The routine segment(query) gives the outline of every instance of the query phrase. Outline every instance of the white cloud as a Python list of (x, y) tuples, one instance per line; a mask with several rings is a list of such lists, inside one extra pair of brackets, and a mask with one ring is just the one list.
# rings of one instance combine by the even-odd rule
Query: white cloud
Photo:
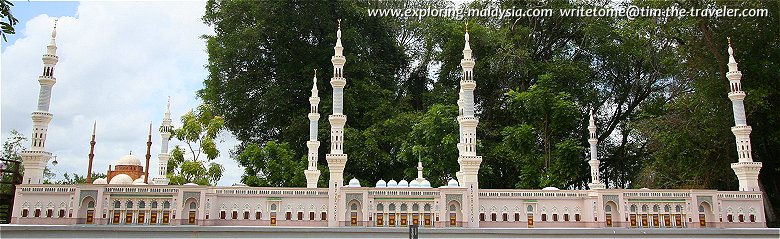
[[(47, 150), (57, 155), (60, 164), (52, 168), (59, 175), (65, 172), (86, 173), (92, 122), (97, 120), (97, 132), (94, 171), (105, 172), (108, 166), (131, 150), (140, 157), (146, 153), (146, 142), (149, 123), (153, 123), (151, 175), (157, 175), (157, 153), (159, 153), (160, 137), (156, 131), (162, 118), (168, 96), (172, 97), (172, 111), (176, 125), (180, 125), (178, 116), (199, 104), (194, 92), (202, 87), (202, 81), (207, 77), (205, 43), (200, 35), (213, 33), (211, 29), (200, 20), (205, 10), (205, 2), (80, 2), (76, 16), (59, 18), (57, 43), (60, 60), (56, 67), (55, 76), (58, 82), (54, 85), (50, 111), (55, 116), (49, 127)], [(18, 34), (23, 35), (12, 45), (8, 45), (2, 55), (2, 135), (4, 139), (10, 129), (17, 129), (29, 138), (32, 122), (28, 114), (36, 108), (39, 86), (37, 79), (42, 70), (41, 57), (49, 40), (54, 18), (41, 14), (27, 22)], [(226, 172), (219, 184), (226, 185), (237, 182), (243, 171), (229, 156), (229, 151), (237, 141), (227, 134), (220, 145), (221, 155), (217, 161), (226, 167)], [(170, 148), (179, 143), (173, 140)]]

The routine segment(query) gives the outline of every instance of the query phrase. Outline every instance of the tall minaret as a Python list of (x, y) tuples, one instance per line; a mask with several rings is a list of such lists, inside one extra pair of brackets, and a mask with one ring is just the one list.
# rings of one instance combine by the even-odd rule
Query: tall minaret
[(307, 182), (307, 188), (317, 188), (317, 183), (321, 172), (317, 169), (318, 154), (318, 150), (320, 143), (317, 138), (318, 130), (318, 121), (320, 117), (318, 106), (320, 101), (318, 94), (316, 72), (316, 68), (313, 80), (313, 84), (311, 92), (311, 97), (309, 98), (310, 106), (310, 112), (308, 115), (310, 122), (310, 137), (308, 142), (307, 140), (308, 154), (308, 168), (304, 171)]
[(168, 145), (170, 140), (172, 136), (172, 129), (173, 131), (170, 109), (170, 97), (169, 97), (165, 114), (160, 127), (159, 131), (161, 135), (161, 150), (158, 156), (158, 163), (159, 171), (158, 176), (153, 179), (154, 185), (168, 185), (170, 181), (167, 177), (167, 166), (170, 155), (168, 151)]
[(149, 166), (151, 155), (151, 149), (152, 141), (151, 143), (152, 135), (152, 124), (150, 121), (149, 129), (147, 145), (147, 151), (145, 156), (146, 160), (145, 166), (144, 171), (145, 169), (144, 178), (144, 184), (148, 184), (149, 174), (150, 171)]
[(591, 169), (591, 181), (588, 185), (590, 189), (605, 189), (605, 185), (600, 180), (600, 174), (599, 170), (600, 166), (600, 161), (598, 160), (597, 149), (597, 145), (598, 141), (596, 133), (597, 128), (595, 124), (595, 120), (593, 115), (593, 111), (591, 108), (590, 112), (589, 125), (588, 129), (589, 131), (589, 139), (588, 141), (590, 145), (590, 159), (588, 163)]
[(87, 185), (92, 183), (91, 173), (92, 175), (92, 169), (94, 157), (94, 147), (96, 143), (95, 139), (96, 127), (96, 120), (93, 125), (93, 130), (90, 143), (90, 153), (88, 154), (89, 160), (88, 165), (88, 169), (86, 181)]
[(337, 32), (337, 40), (334, 49), (335, 53), (331, 60), (334, 72), (330, 82), (333, 89), (333, 114), (328, 117), (331, 127), (331, 144), (330, 153), (326, 155), (330, 175), (329, 178), (329, 200), (328, 227), (334, 227), (338, 226), (338, 217), (344, 210), (345, 206), (338, 203), (339, 188), (343, 186), (343, 170), (347, 161), (347, 154), (343, 153), (344, 127), (347, 120), (347, 116), (343, 114), (343, 90), (346, 84), (346, 80), (343, 76), (343, 68), (346, 62), (341, 41), (341, 37), (340, 20)]
[(52, 121), (53, 115), (48, 112), (50, 104), (52, 87), (56, 82), (54, 75), (54, 70), (58, 60), (56, 53), (57, 48), (55, 40), (56, 36), (56, 28), (57, 20), (55, 20), (54, 28), (52, 32), (50, 42), (47, 46), (47, 51), (42, 58), (44, 65), (42, 74), (38, 78), (40, 89), (37, 110), (32, 112), (31, 116), (33, 123), (33, 129), (31, 147), (21, 153), (23, 164), (25, 170), (23, 180), (23, 184), (42, 184), (43, 176), (44, 169), (52, 155), (51, 153), (45, 150), (45, 141), (47, 137), (48, 124)]
[(742, 90), (740, 82), (742, 75), (738, 69), (738, 65), (734, 57), (734, 53), (731, 44), (731, 39), (729, 38), (729, 46), (728, 51), (729, 55), (728, 70), (726, 76), (730, 84), (730, 91), (727, 96), (732, 102), (733, 113), (735, 122), (735, 126), (730, 129), (735, 136), (738, 156), (738, 162), (730, 165), (739, 179), (739, 191), (759, 191), (758, 178), (759, 172), (762, 166), (762, 162), (753, 162), (750, 138), (750, 134), (752, 130), (751, 126), (747, 125), (744, 107), (744, 100), (747, 94)]
[(474, 91), (476, 87), (476, 83), (473, 78), (473, 70), (476, 62), (472, 59), (472, 51), (469, 44), (469, 37), (468, 26), (466, 23), (465, 42), (461, 64), (463, 71), (463, 75), (460, 84), (463, 96), (463, 114), (457, 118), (460, 125), (462, 137), (462, 152), (458, 159), (460, 166), (460, 186), (467, 188), (467, 199), (464, 204), (463, 208), (468, 208), (465, 217), (467, 227), (479, 227), (479, 221), (477, 217), (479, 214), (479, 195), (478, 174), (482, 158), (476, 154), (476, 129), (479, 121), (475, 114)]

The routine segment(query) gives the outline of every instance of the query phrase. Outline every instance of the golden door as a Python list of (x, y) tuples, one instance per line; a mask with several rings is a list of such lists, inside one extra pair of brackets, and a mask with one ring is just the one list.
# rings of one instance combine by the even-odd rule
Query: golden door
[(389, 220), (388, 222), (390, 227), (394, 227), (396, 226), (396, 222), (395, 213), (389, 213)]
[(699, 219), (700, 227), (706, 227), (706, 218), (705, 214), (699, 214)]
[(376, 225), (378, 227), (382, 227), (384, 226), (383, 213), (377, 213), (376, 218), (377, 218)]
[(667, 228), (671, 227), (671, 218), (669, 214), (665, 214), (664, 216), (663, 214), (664, 222), (664, 226)]
[(528, 214), (527, 219), (527, 224), (528, 228), (534, 228), (534, 218), (533, 214)]
[(658, 228), (660, 227), (659, 219), (659, 215), (658, 214), (654, 214), (653, 217), (653, 227)]
[(162, 224), (166, 225), (169, 224), (170, 217), (170, 213), (168, 211), (164, 211), (162, 217)]
[(191, 224), (195, 224), (196, 222), (196, 212), (194, 211), (189, 211), (188, 219), (188, 223)]
[(132, 221), (133, 217), (132, 219), (133, 213), (131, 212), (126, 212), (125, 224), (132, 224)]
[(632, 228), (636, 228), (637, 226), (637, 217), (636, 219), (637, 215), (635, 214), (631, 214), (630, 217), (630, 225)]
[(137, 223), (140, 224), (145, 224), (145, 212), (139, 212), (138, 214), (138, 218)]
[(406, 213), (402, 213), (401, 216), (401, 220), (400, 224), (403, 228), (404, 227), (408, 225), (408, 220), (407, 215)]
[(455, 213), (450, 213), (450, 224), (448, 225), (453, 226), (457, 226), (457, 214)]
[(417, 225), (421, 224), (419, 222), (419, 214), (415, 213), (416, 214), (413, 214), (412, 219), (412, 223), (413, 225)]
[(648, 215), (646, 214), (642, 214), (641, 217), (642, 223), (642, 227), (647, 228), (648, 228), (649, 224), (648, 226)]
[(431, 221), (431, 214), (429, 213), (425, 213), (423, 217), (424, 219), (424, 226), (426, 227), (430, 227), (432, 226)]
[(94, 218), (94, 210), (87, 210), (86, 223), (87, 224), (93, 224)]
[(158, 222), (157, 218), (158, 214), (156, 211), (152, 211), (150, 215), (150, 224), (157, 224)]
[(674, 226), (682, 228), (683, 227), (682, 222), (682, 218), (681, 214), (676, 214), (675, 217), (675, 221), (676, 225)]
[(271, 212), (270, 219), (270, 225), (272, 226), (276, 226), (277, 224), (277, 217), (276, 212)]
[(612, 227), (613, 223), (612, 217), (611, 213), (608, 213), (604, 216), (606, 216), (606, 226), (608, 227)]
[(114, 214), (112, 220), (112, 224), (119, 224), (120, 222), (120, 212), (118, 211), (114, 211)]
[(357, 212), (351, 212), (350, 219), (350, 225), (353, 226), (357, 226), (358, 222), (357, 217)]

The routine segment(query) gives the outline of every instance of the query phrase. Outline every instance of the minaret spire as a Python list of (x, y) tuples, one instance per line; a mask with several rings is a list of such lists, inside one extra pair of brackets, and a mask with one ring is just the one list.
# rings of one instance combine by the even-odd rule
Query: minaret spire
[(147, 145), (146, 160), (144, 178), (144, 183), (148, 185), (149, 173), (149, 166), (151, 155), (151, 150), (152, 140), (151, 142), (152, 136), (152, 122), (150, 122), (149, 127), (148, 138)]
[(52, 88), (56, 81), (54, 74), (55, 67), (58, 62), (58, 57), (56, 54), (56, 26), (57, 20), (55, 20), (51, 41), (46, 47), (47, 49), (42, 58), (44, 64), (43, 69), (43, 73), (38, 78), (40, 88), (37, 109), (30, 114), (33, 122), (33, 130), (31, 140), (31, 147), (21, 153), (25, 171), (22, 184), (38, 184), (42, 183), (43, 171), (52, 155), (51, 153), (45, 150), (45, 143), (48, 133), (48, 126), (54, 116), (49, 112)]
[(589, 139), (588, 141), (590, 145), (590, 157), (589, 164), (591, 168), (591, 181), (588, 185), (590, 189), (602, 189), (606, 188), (604, 184), (600, 181), (600, 174), (599, 170), (600, 166), (600, 161), (598, 160), (597, 149), (597, 145), (598, 141), (596, 133), (597, 128), (595, 124), (595, 120), (593, 115), (593, 111), (591, 108), (589, 115), (589, 124), (588, 128), (589, 132)]
[(318, 130), (318, 122), (320, 115), (318, 112), (318, 107), (320, 100), (318, 96), (317, 84), (316, 69), (314, 71), (313, 84), (311, 92), (311, 97), (309, 98), (310, 106), (310, 111), (308, 115), (310, 122), (310, 137), (308, 142), (307, 140), (308, 154), (308, 165), (307, 170), (304, 171), (307, 181), (307, 188), (317, 188), (317, 184), (321, 172), (317, 169), (318, 154), (318, 150), (320, 143), (317, 138)]
[(463, 71), (462, 77), (460, 81), (461, 100), (457, 103), (462, 106), (462, 113), (457, 117), (462, 137), (459, 147), (460, 154), (458, 158), (458, 162), (460, 166), (460, 171), (456, 174), (460, 182), (460, 186), (467, 188), (467, 199), (464, 204), (463, 208), (469, 208), (464, 219), (464, 224), (470, 227), (479, 227), (479, 221), (477, 217), (479, 214), (479, 193), (478, 174), (482, 158), (481, 156), (477, 156), (476, 149), (477, 144), (476, 131), (479, 120), (475, 114), (474, 90), (476, 89), (476, 83), (473, 72), (475, 64), (469, 42), (470, 38), (468, 30), (467, 29), (464, 35), (465, 40), (463, 54), (463, 58), (460, 65)]
[(94, 147), (96, 143), (95, 139), (96, 127), (96, 120), (93, 124), (93, 129), (90, 144), (90, 152), (88, 156), (89, 158), (88, 169), (86, 181), (87, 185), (92, 183), (91, 173), (92, 175), (92, 170), (94, 155)]
[(161, 137), (161, 150), (158, 156), (158, 170), (159, 168), (158, 176), (153, 179), (154, 185), (167, 185), (170, 181), (167, 177), (167, 166), (170, 155), (168, 152), (168, 145), (171, 138), (173, 129), (170, 110), (171, 101), (169, 96), (168, 98), (166, 111), (159, 130)]
[(735, 126), (730, 128), (735, 137), (738, 156), (738, 162), (730, 165), (739, 179), (739, 191), (760, 191), (758, 183), (758, 175), (762, 166), (762, 162), (753, 162), (752, 155), (752, 147), (750, 139), (750, 135), (752, 131), (752, 127), (747, 124), (746, 116), (744, 106), (745, 93), (741, 87), (741, 79), (742, 75), (734, 56), (734, 51), (731, 44), (731, 40), (729, 37), (729, 48), (728, 46), (729, 59), (728, 66), (729, 70), (726, 74), (726, 78), (729, 80), (730, 90), (728, 97), (732, 102), (732, 104)]
[(337, 40), (334, 49), (334, 55), (331, 59), (333, 66), (333, 76), (330, 81), (333, 91), (333, 112), (328, 118), (331, 128), (331, 132), (330, 143), (331, 141), (330, 153), (326, 155), (329, 171), (329, 198), (328, 205), (329, 210), (328, 227), (335, 227), (339, 225), (339, 212), (343, 212), (345, 207), (343, 204), (338, 202), (338, 198), (339, 190), (343, 185), (343, 171), (348, 158), (343, 150), (344, 140), (344, 129), (347, 118), (343, 111), (343, 94), (344, 88), (347, 82), (344, 76), (343, 71), (346, 60), (343, 54), (343, 48), (341, 44), (341, 22), (339, 19), (339, 26), (337, 30)]

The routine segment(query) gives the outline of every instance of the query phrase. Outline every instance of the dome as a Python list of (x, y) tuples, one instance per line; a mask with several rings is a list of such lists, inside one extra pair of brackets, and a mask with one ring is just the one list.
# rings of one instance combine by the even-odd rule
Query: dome
[(241, 183), (235, 183), (231, 185), (234, 187), (245, 187), (248, 185)]
[(424, 180), (420, 183), (420, 187), (425, 188), (431, 188), (431, 185), (429, 181), (425, 179), (422, 179)]
[(450, 187), (459, 187), (459, 186), (458, 182), (454, 179), (450, 179), (452, 180), (449, 180), (447, 186)]
[(387, 182), (387, 187), (398, 187), (398, 183), (394, 180), (391, 180)]
[(561, 190), (555, 187), (546, 187), (541, 190)]
[(378, 180), (375, 187), (379, 188), (383, 188), (387, 187), (387, 183), (383, 180), (380, 179), (379, 182)]
[(355, 178), (354, 178), (349, 181), (348, 187), (361, 187), (359, 180), (358, 180)]
[(412, 180), (409, 184), (409, 187), (418, 188), (420, 187), (420, 182), (416, 180)]
[(115, 176), (110, 180), (109, 184), (115, 185), (116, 184), (132, 184), (133, 182), (133, 180), (129, 175), (125, 174), (119, 174)]
[(144, 179), (145, 178), (141, 177), (137, 179), (132, 182), (133, 185), (146, 185), (146, 183), (144, 183)]
[(185, 183), (187, 184), (183, 184), (183, 186), (198, 186), (198, 184), (192, 183)]
[(136, 156), (132, 155), (126, 155), (119, 159), (115, 164), (116, 165), (129, 165), (140, 166), (141, 164), (141, 162)]
[(405, 180), (400, 180), (402, 181), (398, 182), (398, 187), (409, 187), (409, 183)]
[(94, 180), (92, 184), (96, 184), (103, 185), (108, 184), (106, 178), (99, 178), (95, 180)]

